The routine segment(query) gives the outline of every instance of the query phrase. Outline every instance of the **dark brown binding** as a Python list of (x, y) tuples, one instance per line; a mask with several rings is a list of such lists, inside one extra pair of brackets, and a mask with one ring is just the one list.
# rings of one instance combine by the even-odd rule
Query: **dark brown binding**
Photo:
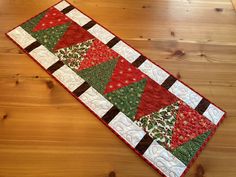
[(211, 103), (207, 100), (203, 98), (200, 102), (195, 109), (195, 110), (201, 114), (203, 114), (210, 104)]
[(57, 62), (50, 66), (47, 70), (48, 72), (53, 73), (64, 65), (64, 63), (62, 61), (58, 60)]
[(136, 146), (135, 148), (140, 154), (144, 154), (145, 152), (153, 141), (153, 140), (147, 133), (142, 139)]
[(78, 87), (78, 88), (73, 91), (73, 94), (77, 96), (78, 97), (84, 93), (88, 88), (89, 90), (90, 85), (85, 81), (85, 82)]
[(175, 82), (177, 79), (171, 75), (161, 84), (161, 85), (168, 90)]
[(114, 106), (102, 117), (102, 121), (103, 119), (107, 124), (120, 112), (118, 108), (115, 106)]
[(119, 42), (121, 40), (117, 37), (115, 37), (109, 41), (106, 45), (110, 48), (111, 48)]
[(86, 24), (83, 26), (82, 27), (86, 30), (87, 30), (93, 27), (96, 23), (96, 22), (92, 20), (90, 21)]
[(141, 55), (131, 64), (134, 66), (138, 68), (146, 59), (143, 55)]
[(29, 53), (30, 52), (41, 45), (38, 41), (36, 41), (34, 42), (25, 48), (24, 50), (28, 52)]
[(69, 6), (65, 8), (61, 11), (63, 14), (67, 14), (68, 13), (75, 8), (76, 7), (74, 7), (70, 5), (71, 6)]

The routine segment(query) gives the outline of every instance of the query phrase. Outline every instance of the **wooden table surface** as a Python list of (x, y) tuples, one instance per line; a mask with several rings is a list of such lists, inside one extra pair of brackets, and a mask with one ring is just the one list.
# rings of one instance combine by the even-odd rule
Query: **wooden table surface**
[[(148, 177), (155, 177), (160, 176), (99, 121), (81, 104), (67, 92), (4, 35), (5, 32), (57, 2), (57, 0), (0, 0), (0, 96), (0, 177)], [(228, 112), (227, 117), (201, 155), (188, 172), (187, 176), (200, 177), (236, 177), (236, 14), (230, 0), (119, 0), (71, 0), (70, 2), (95, 19), (133, 46), (155, 61)]]

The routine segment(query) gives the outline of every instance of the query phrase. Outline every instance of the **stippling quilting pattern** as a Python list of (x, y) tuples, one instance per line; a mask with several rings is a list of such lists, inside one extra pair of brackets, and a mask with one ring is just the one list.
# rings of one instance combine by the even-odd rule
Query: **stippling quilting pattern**
[(65, 65), (53, 73), (53, 77), (54, 75), (65, 87), (71, 91), (73, 91), (81, 85), (84, 81), (81, 77), (71, 70), (68, 66)]
[(98, 115), (101, 117), (110, 109), (113, 105), (100, 94), (93, 88), (91, 86), (89, 89), (80, 96), (80, 100), (91, 109)]
[(205, 144), (214, 132), (219, 123), (223, 120), (225, 112), (204, 98), (181, 82), (177, 80), (166, 71), (153, 63), (140, 53), (100, 25), (65, 1), (63, 1), (32, 18), (6, 34), (21, 47), (45, 69), (50, 73), (61, 83), (77, 98), (85, 105), (120, 137), (133, 148), (139, 155), (143, 157), (156, 169), (162, 174), (168, 177), (179, 177), (184, 175), (198, 152)]
[(140, 127), (135, 124), (132, 120), (122, 113), (120, 113), (109, 123), (109, 127), (110, 126), (120, 135), (128, 142), (130, 143), (132, 147), (135, 147), (140, 141), (144, 136), (145, 134), (144, 130)]
[(163, 146), (159, 145), (156, 141), (153, 141), (153, 142), (145, 152), (144, 155), (144, 157), (148, 160), (162, 172), (165, 176), (170, 177), (179, 177), (184, 171), (186, 167), (179, 159), (172, 155), (172, 153), (166, 150)]

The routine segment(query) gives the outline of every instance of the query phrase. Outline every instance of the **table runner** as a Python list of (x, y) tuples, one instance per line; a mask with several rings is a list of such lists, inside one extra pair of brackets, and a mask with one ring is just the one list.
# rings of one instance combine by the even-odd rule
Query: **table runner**
[(60, 2), (6, 33), (8, 37), (12, 40), (21, 48), (37, 63), (66, 89), (70, 93), (90, 110), (103, 123), (109, 128), (136, 153), (163, 176), (170, 177), (175, 177), (184, 176), (193, 162), (199, 154), (214, 133), (216, 129), (225, 117), (225, 112), (214, 104), (179, 80), (167, 71), (153, 62), (141, 53), (130, 46), (93, 19), (82, 12), (66, 1), (60, 1)]

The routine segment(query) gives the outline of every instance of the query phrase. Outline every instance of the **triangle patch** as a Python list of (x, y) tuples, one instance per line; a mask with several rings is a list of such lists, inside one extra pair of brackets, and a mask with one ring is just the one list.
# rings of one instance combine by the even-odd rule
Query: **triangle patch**
[(177, 102), (174, 103), (164, 108), (162, 108), (157, 112), (155, 112), (140, 118), (138, 121), (135, 121), (136, 124), (141, 127), (147, 132), (148, 132), (150, 136), (154, 139), (161, 145), (168, 149), (170, 148), (172, 135), (172, 131), (174, 127), (179, 107), (179, 103)]
[(112, 59), (117, 58), (120, 56), (106, 45), (104, 44), (100, 41), (96, 39), (95, 39), (92, 45), (87, 52), (84, 57), (84, 59), (80, 66), (79, 70), (82, 70), (96, 65), (107, 61)]
[(86, 41), (94, 38), (94, 36), (92, 35), (80, 26), (74, 22), (72, 22), (70, 26), (69, 26), (67, 30), (58, 42), (55, 47), (54, 50), (57, 50), (61, 48), (69, 47), (69, 46), (84, 42)]
[(135, 119), (138, 120), (142, 117), (151, 113), (156, 112), (162, 108), (163, 108), (176, 102), (178, 99), (172, 94), (167, 90), (158, 84), (154, 81), (150, 79), (147, 79), (147, 83), (143, 93), (142, 96), (138, 109)]
[(51, 51), (52, 51), (54, 47), (57, 43), (58, 41), (63, 35), (67, 29), (69, 25), (69, 23), (66, 24), (46, 29), (47, 30), (38, 31), (31, 34), (34, 38), (35, 38), (43, 45), (48, 49)]
[(93, 87), (98, 91), (98, 92), (103, 93), (104, 90), (111, 76), (117, 62), (117, 59), (113, 59), (113, 60), (108, 61), (104, 63), (99, 64), (93, 67), (88, 68), (77, 72), (79, 76), (80, 76), (85, 80)]
[(107, 94), (105, 96), (110, 102), (117, 106), (118, 109), (122, 112), (128, 117), (132, 120), (134, 120), (134, 117), (136, 113), (137, 108), (139, 104), (142, 93), (146, 83), (146, 79), (142, 79), (141, 81), (133, 83), (127, 86), (114, 91)]
[(120, 57), (112, 75), (111, 79), (105, 89), (104, 94), (106, 94), (113, 91), (139, 81), (147, 77), (146, 76), (145, 74), (144, 74), (139, 70), (122, 57)]
[(204, 133), (182, 145), (172, 151), (172, 154), (180, 160), (187, 166), (192, 159), (195, 155), (196, 153), (201, 147), (204, 142), (209, 136), (211, 133), (211, 131), (207, 131), (209, 132)]
[(206, 118), (198, 113), (198, 112), (188, 106), (186, 103), (182, 102), (181, 102), (177, 116), (177, 118), (174, 129), (173, 130), (172, 140), (171, 144), (171, 148), (174, 149), (183, 144), (210, 130), (213, 130), (211, 129), (215, 127), (214, 126), (211, 122), (211, 121)]
[(43, 12), (41, 13), (35, 17), (34, 17), (28, 21), (22, 24), (21, 27), (29, 33), (32, 34), (33, 32), (33, 30), (35, 27), (44, 16), (46, 12)]
[(71, 20), (61, 12), (55, 8), (53, 7), (49, 9), (44, 16), (35, 27), (33, 30), (33, 32), (36, 32), (42, 30), (46, 30), (46, 29), (62, 25), (68, 22), (71, 22)]

